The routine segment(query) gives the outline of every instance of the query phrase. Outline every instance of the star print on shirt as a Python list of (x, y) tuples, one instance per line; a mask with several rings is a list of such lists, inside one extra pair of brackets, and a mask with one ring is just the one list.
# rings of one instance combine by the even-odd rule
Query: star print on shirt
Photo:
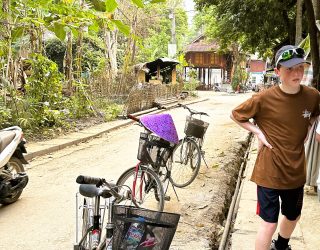
[(306, 109), (302, 112), (302, 116), (305, 118), (306, 118), (310, 119), (311, 117), (311, 112)]

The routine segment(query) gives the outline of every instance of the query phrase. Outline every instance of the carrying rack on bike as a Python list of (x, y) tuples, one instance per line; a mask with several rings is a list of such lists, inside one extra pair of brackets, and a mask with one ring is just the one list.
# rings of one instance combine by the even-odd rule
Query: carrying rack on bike
[(187, 136), (193, 136), (197, 138), (203, 138), (207, 129), (209, 125), (210, 124), (202, 120), (194, 118), (191, 116), (187, 116), (186, 118), (185, 127), (184, 131)]
[(169, 158), (172, 154), (175, 144), (173, 144), (157, 136), (143, 132), (140, 133), (138, 152), (137, 157), (137, 159), (144, 163), (147, 163), (152, 165), (153, 166), (164, 166), (167, 162)]
[[(207, 167), (208, 167), (204, 157), (205, 152), (202, 150), (202, 146), (205, 134), (209, 125), (209, 123), (202, 120), (200, 116), (209, 116), (208, 113), (203, 112), (194, 110), (189, 107), (186, 105), (179, 103), (178, 102), (177, 106), (188, 110), (189, 114), (186, 118), (184, 131), (186, 136), (183, 140), (187, 138), (192, 138), (198, 145), (200, 149), (202, 158)], [(198, 119), (193, 116), (199, 116), (199, 119)]]
[[(134, 201), (134, 206), (119, 205), (118, 201), (125, 199), (133, 199), (131, 190), (124, 196), (119, 189), (122, 187), (116, 185), (101, 178), (79, 175), (76, 181), (81, 186), (79, 187), (80, 193), (84, 198), (83, 206), (77, 206), (77, 208), (82, 209), (82, 224), (81, 228), (82, 236), (80, 240), (76, 237), (76, 243), (73, 250), (100, 250), (104, 249), (109, 250), (115, 249), (118, 250), (139, 249), (168, 250), (172, 241), (174, 235), (180, 218), (180, 214), (158, 211), (142, 208)], [(100, 198), (105, 199), (107, 205), (100, 206)], [(107, 210), (107, 220), (104, 224), (104, 210)], [(78, 225), (76, 230), (79, 230)]]
[[(137, 249), (168, 250), (172, 241), (174, 235), (180, 218), (180, 214), (173, 213), (154, 211), (148, 209), (144, 209), (125, 206), (120, 206), (116, 205), (113, 210), (113, 216), (115, 227), (112, 244), (113, 248), (118, 250)], [(134, 231), (132, 229), (133, 226), (140, 227)]]

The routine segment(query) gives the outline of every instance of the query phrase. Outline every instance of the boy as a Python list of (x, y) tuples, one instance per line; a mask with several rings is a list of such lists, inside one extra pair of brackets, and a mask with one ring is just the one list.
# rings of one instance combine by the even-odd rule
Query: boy
[[(259, 149), (251, 180), (257, 184), (257, 194), (258, 198), (257, 213), (262, 219), (256, 238), (255, 250), (287, 250), (291, 248), (288, 244), (291, 235), (300, 217), (303, 200), (303, 188), (306, 180), (305, 165), (304, 142), (313, 118), (319, 114), (319, 94), (316, 89), (300, 85), (304, 72), (304, 65), (309, 62), (304, 60), (304, 53), (303, 49), (288, 44), (278, 50), (275, 57), (275, 72), (280, 77), (281, 84), (254, 95), (232, 111), (231, 118), (239, 125), (257, 136)], [(280, 209), (284, 216), (280, 223), (280, 229), (277, 240), (271, 240), (277, 226)], [(252, 118), (255, 124), (248, 120)]]

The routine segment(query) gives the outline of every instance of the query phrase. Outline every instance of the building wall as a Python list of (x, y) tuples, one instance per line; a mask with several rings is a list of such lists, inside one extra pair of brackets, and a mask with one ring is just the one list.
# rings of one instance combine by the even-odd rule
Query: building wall
[(195, 67), (205, 67), (226, 68), (226, 59), (225, 55), (220, 55), (214, 52), (187, 52), (185, 56), (185, 58), (189, 65), (191, 65)]
[(145, 72), (141, 70), (139, 72), (138, 70), (137, 80), (138, 78), (138, 83), (144, 83), (146, 81), (145, 78)]
[(263, 72), (252, 72), (254, 73), (250, 73), (250, 76), (249, 81), (251, 82), (252, 86), (256, 86), (255, 85), (263, 83), (263, 79), (264, 75)]

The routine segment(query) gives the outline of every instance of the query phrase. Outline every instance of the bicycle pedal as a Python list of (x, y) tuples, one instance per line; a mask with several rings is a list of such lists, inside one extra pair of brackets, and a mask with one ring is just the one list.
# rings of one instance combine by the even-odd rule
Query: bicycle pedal
[(165, 201), (170, 201), (171, 197), (167, 195), (165, 195), (164, 198)]

